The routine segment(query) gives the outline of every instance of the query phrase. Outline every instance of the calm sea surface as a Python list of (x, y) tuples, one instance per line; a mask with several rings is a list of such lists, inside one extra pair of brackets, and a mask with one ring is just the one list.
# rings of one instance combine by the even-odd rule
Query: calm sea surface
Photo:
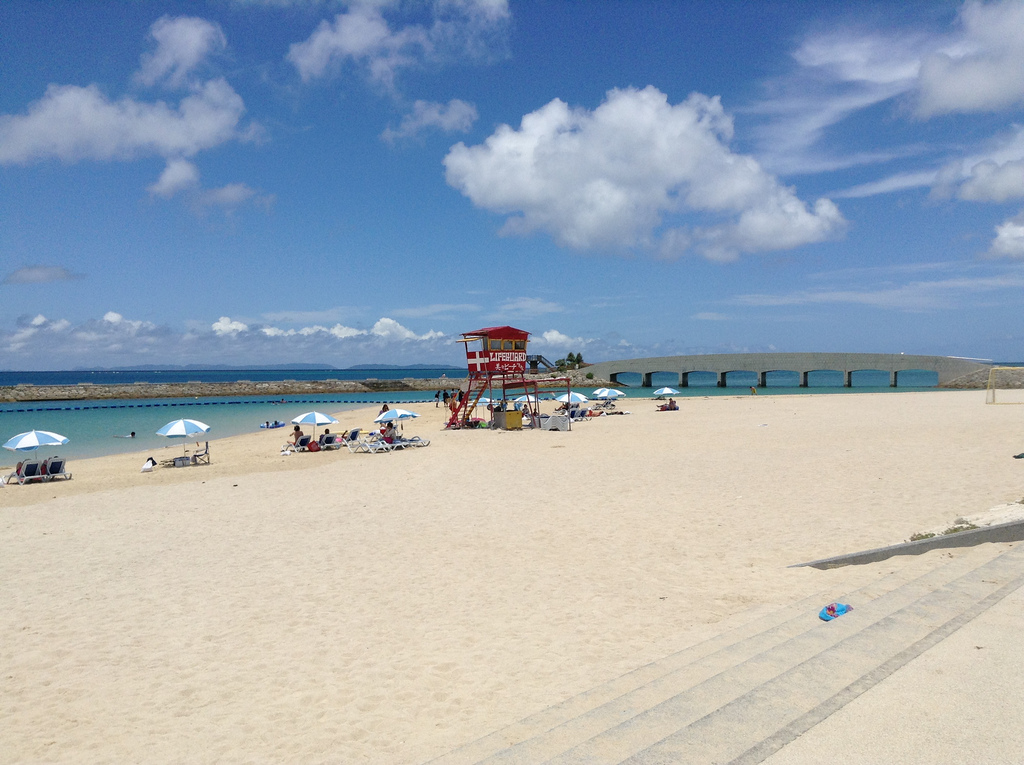
[[(362, 407), (373, 407), (364, 424), (369, 425), (379, 403), (386, 402), (413, 409), (435, 405), (432, 392), (405, 391), (361, 394), (325, 394), (279, 398), (241, 397), (84, 401), (0, 404), (0, 443), (18, 433), (33, 429), (56, 431), (71, 441), (58, 449), (40, 449), (36, 454), (42, 458), (57, 453), (70, 459), (129, 452), (155, 452), (166, 447), (181, 448), (181, 440), (162, 438), (154, 433), (166, 423), (181, 418), (197, 419), (211, 426), (210, 440), (259, 430), (260, 423), (277, 420), (287, 422), (307, 411), (335, 412)], [(465, 375), (464, 370), (416, 368), (412, 369), (345, 370), (241, 370), (93, 372), (0, 372), (0, 385), (31, 384), (129, 384), (135, 382), (212, 382), (293, 380), (435, 378), (445, 374), (455, 387)], [(768, 373), (768, 387), (759, 389), (759, 395), (841, 394), (875, 392), (893, 393), (933, 389), (938, 382), (934, 372), (901, 372), (899, 388), (890, 388), (887, 373), (867, 371), (853, 374), (853, 388), (843, 388), (842, 372), (811, 372), (808, 388), (800, 388), (797, 373)], [(757, 382), (755, 373), (730, 373), (727, 388), (719, 388), (713, 373), (690, 373), (690, 387), (680, 389), (679, 397), (733, 395), (744, 392)], [(677, 387), (678, 377), (670, 373), (654, 374), (652, 388), (625, 387), (627, 398), (650, 398), (657, 387)], [(0, 450), (0, 465), (13, 465), (21, 456), (15, 453)], [(641, 376), (620, 375), (622, 384), (639, 387)], [(119, 437), (135, 431), (135, 439)], [(592, 389), (582, 387), (581, 392), (588, 395)]]

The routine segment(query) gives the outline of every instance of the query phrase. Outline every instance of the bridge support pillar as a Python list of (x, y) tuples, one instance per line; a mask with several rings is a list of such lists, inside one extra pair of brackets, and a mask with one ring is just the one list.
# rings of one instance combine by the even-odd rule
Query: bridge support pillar
[(800, 380), (799, 387), (808, 387), (808, 372), (804, 371), (800, 373)]
[(688, 372), (681, 372), (679, 379), (679, 387), (684, 388), (688, 387)]
[(717, 386), (722, 388), (727, 387), (727, 372), (720, 372), (718, 375), (718, 379)]
[(763, 388), (767, 387), (767, 371), (763, 371), (759, 372), (757, 386)]
[(641, 387), (652, 387), (652, 373), (643, 373), (642, 378)]
[(844, 386), (849, 388), (852, 387), (852, 371), (846, 371), (844, 377)]
[(897, 387), (898, 377), (898, 371), (894, 370), (890, 372), (890, 387), (895, 388)]

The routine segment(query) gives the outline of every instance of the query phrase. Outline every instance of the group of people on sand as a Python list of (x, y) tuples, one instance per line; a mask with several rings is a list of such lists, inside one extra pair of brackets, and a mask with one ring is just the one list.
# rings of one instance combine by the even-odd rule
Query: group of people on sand
[[(285, 445), (285, 449), (297, 446), (302, 438), (305, 436), (299, 425), (295, 425), (292, 432), (291, 436)], [(325, 446), (325, 442), (332, 441), (330, 429), (326, 427), (323, 432), (319, 437), (316, 443), (318, 447), (322, 448)], [(339, 437), (344, 441), (344, 433)]]
[(674, 399), (670, 398), (666, 403), (658, 406), (657, 411), (677, 411), (679, 408), (677, 403)]

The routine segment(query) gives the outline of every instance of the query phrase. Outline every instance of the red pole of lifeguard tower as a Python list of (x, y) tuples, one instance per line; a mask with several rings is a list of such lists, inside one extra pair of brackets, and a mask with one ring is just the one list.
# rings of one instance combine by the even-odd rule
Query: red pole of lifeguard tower
[[(461, 428), (469, 422), (469, 415), (487, 390), (501, 387), (503, 403), (507, 401), (510, 391), (521, 391), (533, 396), (534, 409), (538, 400), (538, 385), (536, 379), (528, 380), (525, 376), (527, 361), (527, 347), (529, 332), (509, 326), (498, 326), (463, 333), (459, 342), (465, 343), (468, 371), (466, 390), (460, 390), (462, 398), (454, 402), (447, 428)], [(546, 379), (545, 382), (568, 382), (568, 378)]]

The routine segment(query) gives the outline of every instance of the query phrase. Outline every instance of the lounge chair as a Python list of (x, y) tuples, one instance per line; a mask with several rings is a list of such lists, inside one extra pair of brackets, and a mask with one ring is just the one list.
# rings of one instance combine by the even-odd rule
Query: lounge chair
[(392, 452), (397, 448), (395, 443), (388, 443), (383, 437), (376, 433), (370, 433), (363, 441), (365, 451), (369, 453)]
[(572, 407), (569, 412), (570, 419), (575, 422), (585, 421), (589, 416), (589, 409), (582, 407)]
[[(207, 441), (203, 450), (194, 452), (191, 456), (191, 463), (195, 465), (202, 464), (210, 464), (209, 442)], [(197, 443), (197, 449), (198, 447), (198, 441)]]
[(355, 428), (350, 431), (345, 438), (345, 442), (350, 452), (355, 453), (364, 452), (368, 452), (369, 450), (366, 445), (366, 441), (360, 437), (360, 428)]
[(555, 414), (553, 415), (542, 415), (540, 428), (543, 430), (555, 430), (566, 431), (570, 430), (570, 420), (567, 414)]
[(323, 450), (333, 450), (340, 449), (341, 444), (338, 441), (338, 436), (335, 434), (324, 434), (319, 441), (320, 448)]
[(9, 483), (13, 477), (21, 485), (35, 481), (43, 482), (46, 476), (41, 473), (41, 462), (22, 462), (21, 468), (10, 474), (4, 479)]
[(312, 435), (304, 435), (298, 439), (294, 446), (294, 450), (298, 452), (309, 451), (309, 444), (312, 439)]
[(429, 446), (430, 441), (417, 436), (415, 436), (408, 438), (400, 438), (395, 444), (404, 447), (410, 446), (415, 447), (422, 447)]
[(46, 463), (46, 473), (44, 477), (44, 481), (50, 481), (57, 478), (72, 479), (72, 474), (66, 472), (65, 467), (66, 460), (55, 456), (49, 459)]

